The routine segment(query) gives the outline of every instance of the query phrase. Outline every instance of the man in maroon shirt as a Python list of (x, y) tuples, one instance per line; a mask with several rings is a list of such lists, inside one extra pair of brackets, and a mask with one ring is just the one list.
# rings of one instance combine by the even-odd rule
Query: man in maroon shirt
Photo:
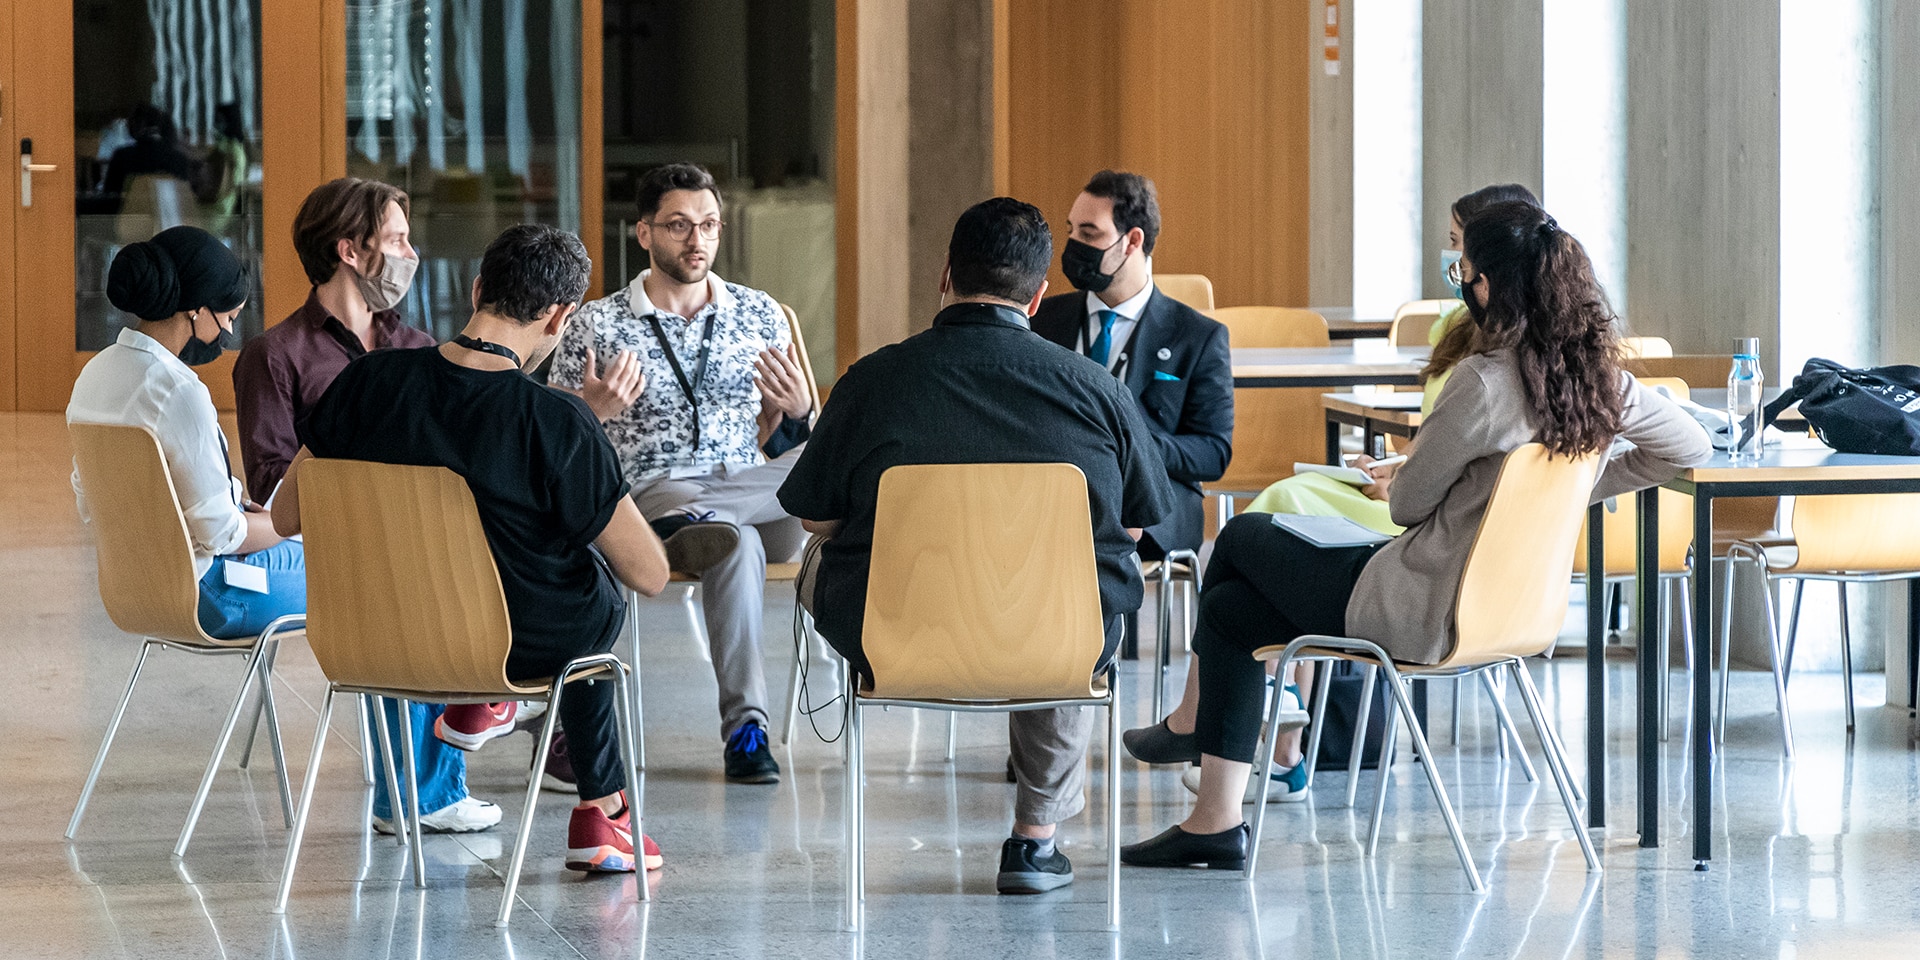
[[(294, 245), (312, 287), (306, 302), (287, 319), (246, 343), (234, 368), (238, 421), (248, 494), (263, 503), (274, 493), (300, 446), (295, 429), (351, 360), (375, 349), (434, 346), (432, 335), (404, 323), (395, 309), (406, 295), (419, 260), (409, 240), (409, 197), (396, 187), (375, 181), (343, 177), (316, 188), (304, 201), (293, 226)], [(463, 752), (513, 729), (514, 709), (512, 704), (468, 706), (449, 713), (442, 705), (413, 704), (412, 715), (396, 728), (414, 737), (423, 828), (430, 832), (465, 832), (488, 829), (502, 818), (498, 806), (467, 795)], [(374, 827), (384, 833), (392, 830), (385, 789), (375, 792)]]

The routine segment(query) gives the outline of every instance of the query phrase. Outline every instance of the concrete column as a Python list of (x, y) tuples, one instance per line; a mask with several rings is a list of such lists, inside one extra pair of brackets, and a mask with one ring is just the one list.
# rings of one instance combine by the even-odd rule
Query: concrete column
[(928, 327), (939, 306), (938, 284), (954, 222), (969, 206), (993, 195), (993, 79), (995, 66), (993, 0), (958, 0), (954, 2), (909, 4), (909, 210), (907, 300), (910, 306), (909, 328), (914, 332)]
[(1326, 74), (1323, 64), (1325, 6), (1321, 3), (1309, 3), (1306, 41), (1310, 47), (1309, 108), (1309, 261), (1308, 300), (1311, 305), (1347, 306), (1353, 297), (1354, 217), (1354, 152), (1353, 45), (1349, 17), (1354, 0), (1344, 0), (1340, 8), (1342, 49), (1338, 75)]

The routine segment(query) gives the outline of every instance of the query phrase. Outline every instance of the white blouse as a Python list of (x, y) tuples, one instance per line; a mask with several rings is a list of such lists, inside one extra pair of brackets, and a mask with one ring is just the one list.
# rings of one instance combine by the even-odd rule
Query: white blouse
[[(246, 538), (247, 527), (240, 501), (240, 485), (231, 474), (215, 406), (206, 387), (187, 365), (148, 335), (124, 328), (115, 342), (87, 363), (76, 381), (66, 414), (68, 422), (139, 426), (147, 428), (156, 436), (185, 516), (197, 576), (204, 576), (215, 557), (235, 553)], [(77, 467), (71, 479), (81, 519), (91, 522)]]

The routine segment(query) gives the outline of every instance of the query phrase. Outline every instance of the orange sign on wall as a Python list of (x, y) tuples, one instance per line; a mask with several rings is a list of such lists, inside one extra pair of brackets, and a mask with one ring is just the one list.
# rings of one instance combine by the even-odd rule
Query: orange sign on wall
[(1324, 68), (1326, 75), (1335, 76), (1340, 75), (1340, 43), (1339, 0), (1325, 0), (1324, 49)]

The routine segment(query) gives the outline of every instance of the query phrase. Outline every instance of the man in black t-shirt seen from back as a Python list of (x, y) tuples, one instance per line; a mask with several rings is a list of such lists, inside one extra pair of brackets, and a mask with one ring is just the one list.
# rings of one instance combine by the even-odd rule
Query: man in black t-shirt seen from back
[[(589, 407), (577, 397), (539, 385), (525, 375), (553, 351), (587, 289), (591, 265), (580, 239), (546, 226), (521, 225), (508, 229), (486, 248), (472, 294), (474, 313), (461, 334), (442, 346), (371, 352), (347, 365), (299, 427), (300, 446), (272, 506), (276, 528), (289, 536), (301, 529), (297, 474), (303, 461), (318, 457), (449, 468), (468, 482), (500, 576), (514, 636), (505, 671), (514, 680), (552, 677), (571, 659), (612, 649), (625, 613), (616, 579), (645, 596), (657, 595), (669, 578), (665, 551), (630, 499), (616, 456)], [(570, 685), (560, 707), (580, 796), (569, 829), (567, 867), (588, 872), (632, 872), (638, 859), (651, 871), (662, 861), (651, 839), (637, 837), (627, 807), (615, 716), (615, 684)]]

